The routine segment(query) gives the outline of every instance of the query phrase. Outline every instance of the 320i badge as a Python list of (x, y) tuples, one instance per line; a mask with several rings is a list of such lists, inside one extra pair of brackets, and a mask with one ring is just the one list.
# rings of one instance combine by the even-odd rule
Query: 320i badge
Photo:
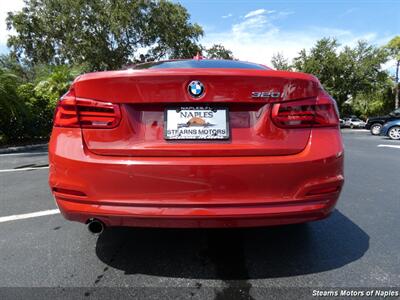
[(58, 102), (49, 148), (50, 173), (49, 183), (57, 204), (65, 218), (88, 224), (89, 230), (98, 233), (108, 226), (171, 227), (240, 227), (263, 226), (309, 222), (327, 217), (335, 207), (343, 184), (343, 148), (336, 104), (314, 76), (308, 74), (273, 70), (261, 65), (240, 61), (189, 59), (140, 64), (128, 70), (91, 73), (80, 76), (74, 81), (69, 90)]

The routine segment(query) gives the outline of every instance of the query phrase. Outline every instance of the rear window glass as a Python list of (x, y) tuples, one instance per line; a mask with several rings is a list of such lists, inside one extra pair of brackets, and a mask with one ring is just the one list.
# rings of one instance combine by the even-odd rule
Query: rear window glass
[(250, 69), (269, 70), (269, 68), (263, 66), (258, 64), (247, 62), (238, 61), (230, 60), (177, 60), (175, 61), (167, 61), (155, 62), (140, 64), (136, 65), (131, 68), (136, 69), (164, 69), (187, 68), (212, 68), (235, 69)]

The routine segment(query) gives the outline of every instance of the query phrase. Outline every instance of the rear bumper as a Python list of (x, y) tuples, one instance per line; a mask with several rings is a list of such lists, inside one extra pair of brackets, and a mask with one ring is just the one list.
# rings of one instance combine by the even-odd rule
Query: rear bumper
[(201, 207), (198, 205), (194, 207), (163, 207), (159, 205), (155, 207), (124, 206), (124, 207), (109, 205), (96, 205), (84, 203), (79, 203), (57, 197), (56, 200), (61, 212), (66, 219), (79, 222), (86, 223), (88, 219), (95, 218), (100, 220), (107, 226), (153, 227), (186, 228), (208, 228), (231, 227), (254, 227), (278, 225), (307, 222), (322, 219), (328, 216), (332, 212), (338, 196), (335, 195), (321, 200), (307, 201), (295, 204), (289, 203), (282, 203), (278, 205), (266, 205), (239, 206), (227, 205), (219, 207)]
[(108, 226), (175, 227), (242, 227), (275, 225), (306, 222), (327, 217), (334, 208), (343, 184), (343, 151), (341, 137), (337, 129), (322, 129), (314, 131), (306, 148), (299, 154), (287, 156), (221, 157), (114, 157), (96, 155), (87, 151), (82, 141), (80, 130), (55, 128), (49, 146), (50, 172), (49, 183), (61, 212), (67, 219), (84, 223), (91, 218), (98, 218)]

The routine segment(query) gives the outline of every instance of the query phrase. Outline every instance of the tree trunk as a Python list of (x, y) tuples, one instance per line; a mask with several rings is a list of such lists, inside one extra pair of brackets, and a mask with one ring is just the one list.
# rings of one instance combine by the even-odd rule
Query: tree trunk
[(395, 84), (395, 109), (398, 109), (399, 107), (399, 74), (400, 60), (398, 60), (397, 63), (396, 71)]

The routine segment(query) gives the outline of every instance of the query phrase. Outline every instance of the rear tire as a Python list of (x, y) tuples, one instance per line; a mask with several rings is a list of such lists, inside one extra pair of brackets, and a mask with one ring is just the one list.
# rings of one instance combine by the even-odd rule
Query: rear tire
[(400, 140), (400, 126), (395, 126), (391, 128), (390, 128), (388, 132), (388, 135), (390, 139), (395, 140)]
[(370, 130), (371, 134), (374, 135), (379, 135), (382, 127), (382, 124), (378, 123), (375, 123), (371, 125)]

